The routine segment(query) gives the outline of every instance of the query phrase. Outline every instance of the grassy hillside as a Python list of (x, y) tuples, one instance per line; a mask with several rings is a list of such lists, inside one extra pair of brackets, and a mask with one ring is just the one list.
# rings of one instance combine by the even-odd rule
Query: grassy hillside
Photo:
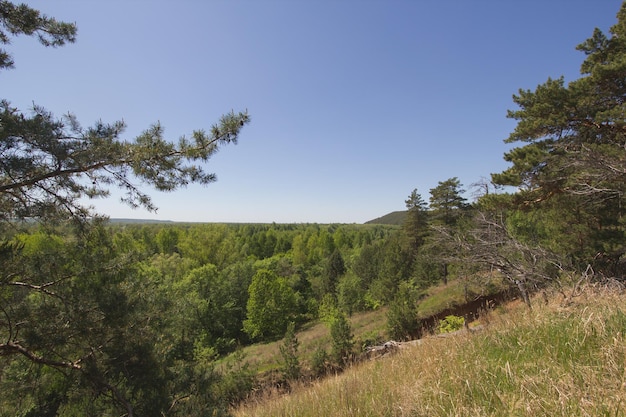
[[(361, 350), (365, 347), (389, 340), (387, 325), (388, 319), (388, 309), (385, 307), (372, 311), (356, 313), (349, 319), (357, 350)], [(418, 318), (422, 319), (441, 312), (455, 306), (460, 306), (465, 302), (464, 295), (464, 283), (458, 279), (447, 283), (431, 287), (425, 292), (424, 297), (420, 304)], [(315, 352), (319, 348), (330, 349), (331, 340), (328, 325), (320, 322), (314, 322), (306, 325), (296, 333), (299, 343), (299, 359), (303, 366), (307, 368)], [(243, 348), (244, 356), (251, 366), (260, 373), (271, 371), (279, 369), (281, 360), (280, 347), (283, 341), (279, 340), (272, 342), (254, 344)], [(494, 284), (494, 288), (498, 289), (502, 288)], [(470, 290), (477, 289), (470, 286)]]
[(626, 294), (601, 290), (588, 290), (568, 305), (563, 305), (561, 296), (555, 296), (545, 303), (543, 298), (535, 300), (532, 312), (518, 302), (495, 310), (482, 319), (482, 329), (471, 332), (462, 331), (447, 337), (430, 337), (413, 344), (405, 344), (397, 355), (355, 366), (344, 373), (309, 386), (297, 387), (291, 395), (263, 398), (234, 410), (233, 414), (238, 417), (321, 416), (529, 416), (626, 416)]
[[(349, 320), (357, 345), (369, 345), (383, 340), (386, 334), (387, 314), (387, 308), (382, 308), (378, 310), (354, 314)], [(316, 350), (320, 347), (329, 350), (331, 342), (329, 328), (325, 323), (315, 322), (306, 326), (297, 333), (299, 344), (299, 358), (303, 366), (307, 368)], [(281, 360), (280, 347), (283, 342), (280, 340), (275, 342), (255, 344), (242, 349), (246, 359), (258, 372), (262, 373), (279, 369)]]

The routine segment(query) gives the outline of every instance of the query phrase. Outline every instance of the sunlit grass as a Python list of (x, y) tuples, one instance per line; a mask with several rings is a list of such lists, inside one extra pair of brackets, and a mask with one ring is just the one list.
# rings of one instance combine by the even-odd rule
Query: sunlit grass
[(358, 365), (341, 374), (308, 386), (297, 388), (289, 395), (258, 399), (234, 411), (235, 416), (303, 416), (594, 416), (626, 416), (626, 295), (606, 292), (588, 292), (566, 308), (560, 305), (561, 298), (555, 298), (545, 305), (536, 299), (534, 309), (530, 310), (518, 303), (491, 313), (485, 329), (470, 333), (465, 332), (447, 337), (424, 338), (419, 344), (404, 348), (395, 356)]
[(445, 286), (443, 284), (431, 287), (426, 290), (424, 299), (420, 301), (418, 308), (418, 313), (419, 317), (424, 318), (455, 306), (461, 305), (467, 302), (467, 296), (473, 297), (477, 295), (484, 295), (496, 293), (507, 288), (506, 284), (502, 281), (502, 277), (496, 274), (479, 275), (475, 278), (466, 280), (460, 279), (451, 280)]

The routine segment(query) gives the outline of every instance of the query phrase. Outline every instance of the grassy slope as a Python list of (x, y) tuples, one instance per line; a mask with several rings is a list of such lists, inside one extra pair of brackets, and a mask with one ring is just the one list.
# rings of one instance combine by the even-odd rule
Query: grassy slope
[[(386, 332), (387, 316), (387, 310), (383, 308), (379, 310), (355, 314), (349, 320), (357, 343), (372, 339), (382, 340)], [(304, 366), (309, 362), (316, 350), (320, 347), (330, 350), (330, 333), (327, 325), (318, 322), (308, 325), (297, 333), (299, 344), (299, 357)], [(280, 350), (281, 340), (275, 342), (252, 345), (244, 348), (245, 359), (260, 372), (265, 372), (280, 368)]]
[(538, 298), (532, 311), (517, 303), (496, 310), (483, 319), (484, 329), (470, 333), (463, 332), (447, 337), (429, 337), (417, 344), (403, 348), (398, 355), (355, 366), (344, 373), (308, 386), (299, 387), (290, 395), (258, 400), (233, 411), (234, 416), (301, 416), (500, 416), (504, 415), (527, 416), (626, 416), (626, 294), (621, 294), (588, 290), (566, 307), (561, 305), (562, 298), (556, 296), (546, 304)]
[[(357, 349), (388, 340), (387, 323), (387, 308), (382, 308), (375, 311), (357, 313), (349, 318)], [(420, 302), (418, 314), (420, 318), (437, 313), (452, 306), (461, 304), (465, 301), (464, 284), (461, 280), (454, 280), (445, 285), (433, 286), (426, 291), (424, 297)], [(316, 350), (320, 347), (330, 351), (331, 340), (328, 326), (323, 323), (318, 322), (309, 324), (297, 332), (299, 344), (299, 355), (301, 363), (306, 368)], [(275, 370), (280, 367), (280, 347), (282, 340), (274, 342), (254, 344), (243, 349), (246, 360), (260, 373)], [(491, 282), (496, 290), (501, 289), (499, 280), (494, 278), (490, 281), (484, 278), (482, 282)], [(474, 285), (468, 285), (475, 294), (479, 288)]]
[(424, 298), (420, 300), (418, 307), (418, 318), (424, 318), (436, 314), (448, 308), (461, 305), (467, 302), (466, 297), (466, 291), (470, 300), (474, 297), (483, 295), (492, 294), (505, 290), (508, 287), (501, 277), (491, 274), (481, 275), (472, 280), (463, 281), (458, 279), (449, 281), (447, 285), (442, 284), (428, 288), (424, 293)]

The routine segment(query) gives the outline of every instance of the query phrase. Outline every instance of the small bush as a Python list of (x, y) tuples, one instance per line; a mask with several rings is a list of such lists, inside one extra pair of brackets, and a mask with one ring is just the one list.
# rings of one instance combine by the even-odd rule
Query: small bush
[(217, 404), (234, 404), (241, 401), (251, 392), (255, 382), (256, 370), (250, 367), (250, 365), (245, 359), (245, 354), (240, 350), (234, 353), (224, 364), (224, 369), (222, 370), (220, 379), (212, 387), (212, 392)]
[(465, 319), (462, 317), (451, 315), (441, 320), (439, 326), (439, 333), (448, 333), (453, 332), (459, 330), (463, 328), (465, 324)]
[(315, 351), (311, 360), (311, 369), (315, 376), (318, 377), (322, 376), (326, 374), (328, 369), (329, 356), (325, 349), (319, 346), (316, 351)]

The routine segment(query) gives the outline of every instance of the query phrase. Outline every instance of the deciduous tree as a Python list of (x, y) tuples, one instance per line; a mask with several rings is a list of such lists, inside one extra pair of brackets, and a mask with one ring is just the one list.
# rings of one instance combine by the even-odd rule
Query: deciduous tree
[(259, 270), (253, 277), (249, 289), (249, 297), (247, 305), (247, 318), (243, 323), (245, 332), (249, 334), (251, 338), (264, 340), (280, 337), (284, 334), (290, 321), (295, 321), (297, 312), (297, 306), (295, 293), (285, 278), (280, 277), (272, 271), (266, 270)]

